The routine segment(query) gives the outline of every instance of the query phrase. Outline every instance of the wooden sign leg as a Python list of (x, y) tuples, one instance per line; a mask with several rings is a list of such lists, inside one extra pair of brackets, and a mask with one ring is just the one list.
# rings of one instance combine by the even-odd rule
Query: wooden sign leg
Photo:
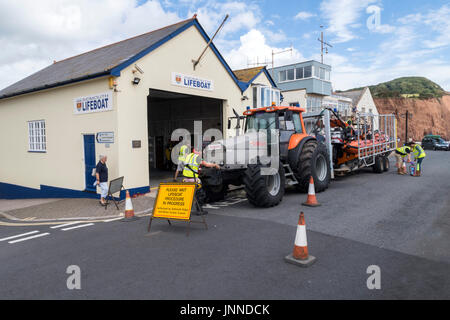
[(150, 217), (148, 228), (148, 232), (150, 232), (151, 225), (153, 218), (154, 217)]
[(189, 237), (190, 229), (191, 220), (189, 220), (188, 223), (187, 233), (187, 237)]

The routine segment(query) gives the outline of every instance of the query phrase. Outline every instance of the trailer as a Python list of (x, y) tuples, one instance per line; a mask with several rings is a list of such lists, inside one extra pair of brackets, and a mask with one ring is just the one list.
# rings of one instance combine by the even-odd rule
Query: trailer
[[(199, 176), (201, 180), (205, 198), (212, 202), (222, 200), (225, 196), (229, 185), (243, 185), (249, 202), (258, 207), (270, 207), (278, 205), (282, 200), (286, 187), (292, 187), (301, 192), (307, 192), (309, 188), (310, 178), (314, 179), (315, 192), (321, 192), (327, 189), (331, 180), (338, 174), (343, 174), (366, 167), (373, 167), (374, 172), (381, 173), (389, 169), (388, 155), (396, 148), (396, 124), (394, 115), (357, 114), (352, 124), (344, 122), (336, 111), (327, 109), (314, 113), (306, 113), (301, 107), (285, 106), (273, 106), (247, 110), (242, 117), (235, 112), (235, 117), (230, 118), (228, 124), (231, 129), (231, 119), (236, 120), (236, 137), (213, 142), (204, 149), (204, 157), (206, 161), (219, 164), (220, 170), (209, 168), (202, 169)], [(243, 133), (240, 122), (244, 120)]]
[(341, 175), (367, 167), (372, 167), (375, 173), (381, 173), (389, 170), (389, 162), (388, 157), (397, 147), (397, 129), (396, 119), (394, 114), (387, 114), (375, 115), (368, 113), (358, 113), (349, 121), (344, 121), (339, 114), (331, 109), (327, 108), (317, 112), (304, 113), (303, 116), (307, 133), (323, 143), (326, 147), (329, 155), (332, 174), (332, 179), (337, 175)]

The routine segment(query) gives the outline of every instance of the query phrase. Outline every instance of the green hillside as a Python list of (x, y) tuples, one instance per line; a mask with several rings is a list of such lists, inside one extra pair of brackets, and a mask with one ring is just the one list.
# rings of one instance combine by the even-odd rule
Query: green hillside
[[(446, 93), (439, 85), (424, 77), (402, 77), (387, 82), (381, 83), (377, 85), (369, 86), (373, 97), (379, 98), (394, 97), (404, 97), (425, 99), (430, 98), (439, 98)], [(357, 90), (357, 89), (346, 90), (348, 91)]]

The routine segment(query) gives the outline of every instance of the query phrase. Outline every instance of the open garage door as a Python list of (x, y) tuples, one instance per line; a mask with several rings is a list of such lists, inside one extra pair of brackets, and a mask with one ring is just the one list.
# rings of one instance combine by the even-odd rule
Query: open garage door
[(173, 176), (175, 168), (173, 167), (172, 162), (168, 157), (170, 149), (178, 143), (169, 141), (172, 133), (175, 129), (182, 128), (187, 129), (192, 133), (191, 138), (191, 146), (193, 143), (194, 121), (202, 121), (203, 134), (207, 129), (214, 128), (223, 131), (223, 100), (209, 98), (197, 96), (180, 94), (179, 93), (150, 89), (150, 93), (147, 99), (148, 105), (148, 126), (149, 148), (149, 162), (151, 186), (155, 186), (161, 181), (171, 180)]

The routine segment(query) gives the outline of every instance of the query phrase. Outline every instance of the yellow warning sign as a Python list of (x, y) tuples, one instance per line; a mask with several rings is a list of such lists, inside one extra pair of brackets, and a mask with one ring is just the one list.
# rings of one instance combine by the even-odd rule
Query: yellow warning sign
[(191, 211), (195, 190), (195, 183), (161, 183), (158, 192), (154, 207), (153, 214), (154, 218), (183, 220), (190, 220)]

